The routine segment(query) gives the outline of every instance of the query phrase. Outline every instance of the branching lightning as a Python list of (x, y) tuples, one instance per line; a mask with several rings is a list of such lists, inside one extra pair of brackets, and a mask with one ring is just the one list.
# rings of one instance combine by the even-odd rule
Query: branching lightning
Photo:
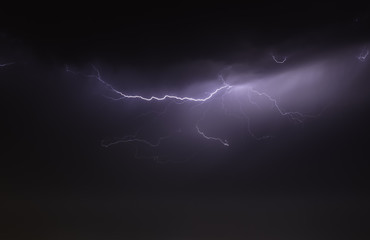
[(198, 125), (196, 125), (196, 129), (199, 134), (204, 138), (208, 140), (214, 140), (219, 142), (225, 146), (229, 146), (229, 142), (228, 144), (227, 140), (222, 140), (221, 138), (213, 137), (212, 137), (205, 135), (205, 133), (200, 130)]
[[(173, 99), (181, 101), (205, 102), (206, 102), (219, 92), (225, 89), (229, 89), (233, 87), (225, 83), (220, 87), (216, 89), (207, 96), (203, 98), (181, 97), (182, 96), (169, 95), (165, 95), (161, 97), (154, 96), (146, 97), (139, 95), (129, 95), (117, 90), (110, 84), (104, 81), (101, 77), (99, 70), (94, 66), (93, 67), (96, 73), (96, 75), (87, 75), (87, 77), (91, 77), (95, 78), (99, 81), (108, 89), (114, 93), (118, 95), (118, 97), (117, 98), (109, 97), (113, 100), (121, 100), (125, 98), (137, 99), (145, 101), (163, 101), (167, 99)], [(66, 70), (66, 71), (71, 72), (72, 72), (67, 65)]]
[(225, 83), (224, 85), (216, 89), (207, 96), (203, 98), (182, 97), (173, 95), (165, 95), (161, 97), (154, 96), (148, 97), (146, 97), (138, 95), (129, 95), (117, 90), (111, 85), (106, 82), (101, 78), (99, 70), (95, 67), (94, 67), (97, 74), (97, 75), (93, 76), (100, 81), (102, 83), (110, 90), (114, 93), (118, 95), (118, 98), (110, 98), (113, 100), (121, 100), (125, 98), (140, 99), (138, 100), (149, 101), (163, 101), (167, 99), (173, 99), (181, 101), (203, 102), (205, 102), (209, 100), (214, 96), (221, 91), (225, 89), (229, 89), (233, 86), (231, 86)]
[(267, 93), (258, 91), (254, 89), (250, 88), (249, 91), (256, 94), (260, 96), (264, 96), (265, 97), (274, 104), (274, 106), (282, 116), (288, 116), (293, 120), (295, 120), (299, 122), (303, 122), (303, 120), (305, 117), (309, 117), (309, 115), (306, 115), (296, 111), (292, 112), (284, 112), (279, 105), (276, 99), (273, 98), (268, 94)]
[[(99, 70), (93, 65), (94, 73), (89, 75), (83, 75), (86, 77), (95, 79), (105, 87), (110, 92), (110, 96), (104, 96), (109, 99), (115, 101), (127, 99), (136, 99), (137, 101), (141, 101), (152, 102), (150, 101), (165, 102), (168, 100), (174, 100), (178, 103), (186, 103), (184, 102), (194, 103), (191, 110), (208, 104), (207, 108), (201, 107), (201, 115), (194, 124), (194, 128), (199, 136), (209, 141), (218, 142), (224, 146), (229, 147), (230, 145), (229, 141), (222, 137), (217, 137), (202, 130), (201, 125), (206, 124), (205, 117), (208, 114), (209, 103), (213, 102), (216, 103), (216, 99), (220, 99), (220, 109), (223, 110), (225, 115), (229, 115), (227, 110), (229, 107), (225, 100), (227, 96), (233, 93), (233, 89), (239, 89), (243, 89), (243, 93), (247, 98), (248, 103), (253, 107), (259, 110), (263, 108), (257, 102), (256, 96), (261, 97), (271, 103), (273, 107), (281, 116), (286, 117), (301, 124), (306, 118), (317, 116), (311, 115), (307, 115), (297, 111), (284, 111), (276, 99), (267, 93), (248, 86), (243, 85), (241, 88), (237, 85), (232, 85), (226, 82), (222, 75), (219, 75), (222, 85), (208, 93), (205, 97), (199, 98), (188, 96), (169, 95), (159, 96), (154, 96), (131, 95), (118, 90), (102, 78)], [(177, 130), (171, 134), (159, 137), (155, 141), (140, 137), (139, 133), (143, 129), (139, 129), (135, 134), (125, 136), (112, 141), (104, 140), (100, 143), (104, 147), (109, 147), (121, 143), (138, 143), (146, 145), (153, 148), (160, 147), (165, 141), (179, 133), (181, 133), (181, 130)], [(243, 102), (238, 98), (237, 100), (239, 115), (244, 118), (247, 124), (247, 129), (250, 136), (257, 140), (269, 139), (272, 136), (256, 136), (251, 129), (251, 118), (247, 113), (247, 109), (243, 107)], [(157, 114), (157, 118), (161, 117), (163, 114), (167, 113), (167, 108), (171, 102), (167, 102), (167, 105), (164, 111), (160, 112), (152, 111), (140, 115), (140, 117), (147, 116), (153, 113)], [(278, 60), (273, 56), (273, 59), (278, 63), (282, 63), (286, 61), (286, 56), (282, 62)], [(67, 66), (66, 71), (76, 74), (80, 74), (73, 71)]]

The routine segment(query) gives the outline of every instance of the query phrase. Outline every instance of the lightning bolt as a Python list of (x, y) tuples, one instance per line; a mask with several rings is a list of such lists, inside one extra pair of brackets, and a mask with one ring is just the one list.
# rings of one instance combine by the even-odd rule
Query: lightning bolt
[(369, 49), (365, 48), (361, 51), (361, 52), (358, 57), (357, 57), (359, 61), (364, 62), (369, 54)]
[[(209, 108), (208, 108), (204, 111), (203, 112), (202, 117), (199, 119), (195, 126), (196, 129), (198, 134), (204, 138), (204, 139), (216, 141), (220, 142), (221, 144), (228, 147), (229, 145), (228, 141), (217, 137), (213, 137), (206, 135), (204, 131), (200, 130), (200, 129), (199, 125), (201, 121), (203, 121), (206, 115)], [(224, 101), (224, 96), (225, 96), (227, 92), (226, 92), (222, 95), (221, 102), (223, 108), (225, 106)], [(226, 85), (226, 82), (225, 83)]]
[[(226, 96), (232, 93), (232, 89), (237, 89), (239, 85), (231, 85), (225, 81), (221, 74), (220, 74), (218, 79), (221, 81), (222, 85), (212, 91), (202, 98), (196, 98), (188, 96), (167, 95), (161, 96), (151, 96), (131, 95), (118, 90), (102, 78), (100, 72), (97, 67), (93, 66), (94, 73), (89, 75), (82, 74), (86, 77), (95, 79), (100, 83), (114, 95), (117, 96), (104, 96), (109, 99), (115, 101), (127, 99), (135, 99), (139, 101), (144, 101), (148, 102), (155, 101), (160, 102), (158, 101), (176, 100), (176, 103), (191, 102), (196, 103), (191, 108), (191, 110), (213, 101), (216, 99), (221, 99), (220, 108), (223, 109), (225, 114), (227, 114)], [(282, 107), (279, 105), (278, 101), (267, 93), (248, 86), (245, 93), (249, 103), (256, 108), (261, 109), (259, 105), (255, 100), (255, 96), (263, 97), (271, 103), (273, 107), (281, 116), (290, 118), (290, 119), (299, 123), (303, 123), (306, 118), (316, 117), (319, 115), (309, 115), (296, 111), (284, 111)], [(121, 143), (138, 143), (146, 145), (153, 148), (157, 148), (165, 141), (177, 134), (181, 133), (181, 129), (170, 134), (160, 137), (154, 141), (150, 141), (144, 138), (140, 137), (140, 132), (144, 128), (140, 128), (135, 134), (122, 137), (112, 141), (104, 140), (100, 143), (104, 147), (109, 147)], [(202, 113), (200, 118), (194, 123), (196, 132), (200, 136), (206, 140), (218, 142), (224, 146), (229, 147), (230, 145), (229, 141), (219, 137), (211, 136), (201, 129), (202, 122), (204, 121), (209, 108), (209, 103), (207, 109), (201, 109)], [(246, 119), (248, 133), (255, 139), (260, 140), (269, 138), (272, 136), (256, 136), (251, 129), (251, 121), (250, 116), (247, 115), (246, 110), (242, 105), (243, 104), (238, 98), (240, 116)], [(139, 117), (147, 116), (151, 114), (157, 114), (156, 118), (160, 117), (167, 112), (168, 107), (171, 102), (168, 102), (168, 104), (162, 112), (151, 111), (140, 115)], [(76, 74), (81, 74), (71, 70), (67, 65), (66, 67), (66, 71)], [(286, 56), (283, 62), (276, 62), (278, 63), (282, 63), (286, 61)]]
[(227, 140), (223, 140), (220, 138), (207, 136), (203, 131), (201, 131), (198, 125), (196, 125), (196, 129), (199, 134), (204, 138), (208, 140), (214, 140), (219, 142), (225, 146), (229, 146), (229, 142), (228, 144)]
[[(112, 99), (113, 100), (121, 100), (125, 98), (132, 99), (139, 99), (145, 101), (163, 101), (167, 99), (173, 99), (181, 101), (203, 102), (205, 102), (212, 98), (214, 96), (219, 92), (225, 89), (229, 89), (233, 87), (225, 83), (220, 87), (216, 89), (207, 96), (203, 98), (182, 97), (173, 95), (165, 95), (161, 97), (154, 96), (146, 97), (139, 95), (129, 95), (117, 90), (110, 84), (106, 82), (101, 78), (100, 72), (94, 65), (93, 67), (96, 73), (96, 75), (87, 75), (87, 77), (91, 77), (95, 78), (100, 82), (109, 90), (118, 95), (118, 97), (117, 98), (107, 97)], [(67, 65), (66, 70), (66, 71), (71, 72), (72, 72)]]
[(272, 56), (272, 58), (276, 63), (281, 64), (286, 63), (284, 62), (288, 59), (287, 58), (285, 55), (282, 59), (280, 58), (278, 58), (274, 55), (270, 55)]
[(257, 95), (262, 96), (263, 96), (269, 100), (274, 106), (282, 116), (287, 116), (291, 118), (293, 120), (295, 120), (301, 123), (302, 123), (304, 118), (309, 117), (311, 117), (311, 115), (306, 115), (301, 113), (297, 111), (290, 111), (286, 112), (282, 110), (278, 103), (276, 99), (272, 97), (268, 94), (264, 92), (261, 92), (255, 89), (251, 88), (249, 88), (249, 91)]

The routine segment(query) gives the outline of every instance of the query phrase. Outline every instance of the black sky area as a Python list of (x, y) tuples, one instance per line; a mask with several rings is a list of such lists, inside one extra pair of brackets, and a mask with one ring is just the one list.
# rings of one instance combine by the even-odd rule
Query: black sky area
[[(246, 2), (242, 5), (225, 4), (200, 6), (181, 4), (175, 7), (154, 5), (105, 7), (79, 8), (72, 5), (50, 7), (36, 11), (9, 12), (2, 10), (0, 26), (0, 62), (16, 62), (0, 70), (1, 96), (2, 142), (0, 176), (0, 239), (300, 239), (369, 239), (369, 162), (370, 106), (369, 89), (370, 70), (350, 91), (359, 91), (344, 106), (338, 105), (328, 110), (328, 114), (302, 128), (281, 128), (279, 137), (267, 142), (254, 142), (247, 146), (240, 142), (227, 151), (206, 143), (203, 151), (188, 161), (174, 161), (159, 162), (152, 159), (135, 159), (133, 149), (124, 144), (110, 148), (101, 148), (100, 141), (117, 126), (107, 126), (107, 119), (113, 118), (118, 111), (108, 103), (87, 90), (88, 80), (69, 75), (64, 70), (66, 64), (83, 68), (92, 63), (117, 69), (121, 66), (131, 66), (137, 69), (164, 69), (174, 63), (183, 63), (205, 59), (230, 63), (251, 60), (256, 56), (242, 52), (267, 52), (279, 46), (294, 50), (305, 48), (319, 54), (325, 52), (370, 42), (370, 13), (367, 6), (352, 4), (317, 4), (297, 3), (293, 5), (280, 3), (254, 5)], [(184, 82), (174, 80), (174, 85), (184, 86)]]

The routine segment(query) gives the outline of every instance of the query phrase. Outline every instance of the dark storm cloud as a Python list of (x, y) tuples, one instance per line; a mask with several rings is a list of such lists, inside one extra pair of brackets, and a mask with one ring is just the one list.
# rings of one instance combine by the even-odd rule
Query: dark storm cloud
[[(369, 47), (368, 20), (365, 8), (358, 6), (339, 12), (338, 7), (307, 4), (295, 9), (277, 2), (273, 9), (224, 6), (201, 9), (183, 6), (175, 9), (153, 8), (151, 12), (123, 10), (106, 18), (86, 11), (59, 15), (50, 12), (39, 21), (31, 13), (11, 16), (12, 21), (1, 21), (0, 63), (15, 63), (0, 68), (2, 127), (3, 141), (1, 155), (2, 234), (8, 239), (90, 238), (103, 239), (109, 238), (168, 239), (186, 237), (194, 239), (277, 238), (369, 238), (366, 224), (368, 192), (369, 81), (369, 59), (358, 60), (360, 53)], [(85, 75), (96, 74), (90, 64), (99, 68), (102, 78), (116, 89), (127, 94), (163, 95), (168, 93), (202, 98), (223, 84), (218, 75), (235, 88), (225, 97), (225, 110), (218, 95), (210, 104), (192, 109), (193, 103), (151, 103), (125, 99), (117, 101), (105, 98), (110, 92), (101, 82)], [(323, 113), (300, 123), (282, 116), (265, 96), (253, 96), (260, 109), (248, 101), (247, 90), (251, 88), (274, 96), (284, 111), (298, 110), (308, 114)], [(104, 149), (101, 140), (115, 140), (143, 128), (140, 137), (153, 141), (164, 135), (174, 133), (174, 137), (158, 148), (136, 143), (118, 144)], [(239, 99), (249, 104), (244, 109), (251, 119), (252, 132), (258, 136), (270, 135), (274, 137), (259, 141), (253, 138), (240, 111)], [(204, 111), (208, 112), (199, 125), (206, 135), (229, 140), (229, 147), (204, 138), (196, 132), (195, 125)], [(287, 60), (281, 64), (274, 61), (273, 56)], [(65, 64), (78, 73), (65, 72)], [(166, 114), (156, 119), (156, 114), (167, 110)]]

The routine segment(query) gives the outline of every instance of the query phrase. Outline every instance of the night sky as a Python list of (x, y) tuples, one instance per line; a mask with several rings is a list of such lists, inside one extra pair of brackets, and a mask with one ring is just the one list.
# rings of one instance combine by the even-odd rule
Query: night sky
[[(370, 194), (369, 190), (370, 78), (370, 57), (358, 58), (370, 48), (370, 10), (362, 5), (285, 4), (235, 5), (226, 3), (206, 6), (190, 5), (128, 5), (104, 7), (97, 5), (84, 8), (73, 6), (39, 7), (38, 11), (11, 12), (2, 11), (0, 27), (0, 64), (11, 63), (0, 68), (1, 96), (2, 142), (0, 176), (0, 239), (351, 239), (369, 239)], [(204, 97), (223, 83), (219, 81), (220, 73), (234, 90), (197, 107), (191, 102), (147, 102), (136, 99), (111, 100), (117, 96), (106, 85), (130, 95), (161, 96), (174, 93), (181, 96)], [(286, 109), (315, 115), (301, 122), (279, 114), (266, 96), (254, 94), (253, 102), (249, 101), (245, 109), (252, 122), (249, 126), (238, 101), (247, 99), (246, 94), (250, 86), (268, 92)], [(111, 143), (140, 130), (141, 138), (153, 143), (163, 136), (171, 136), (158, 147), (135, 141), (104, 147), (104, 143)], [(226, 139), (231, 146), (225, 146), (218, 141), (204, 138), (195, 131), (197, 122), (206, 135)], [(94, 66), (98, 69), (104, 82), (97, 81)], [(287, 57), (284, 63), (275, 63), (273, 56), (283, 59)], [(253, 136), (273, 136), (266, 139), (257, 139)]]

